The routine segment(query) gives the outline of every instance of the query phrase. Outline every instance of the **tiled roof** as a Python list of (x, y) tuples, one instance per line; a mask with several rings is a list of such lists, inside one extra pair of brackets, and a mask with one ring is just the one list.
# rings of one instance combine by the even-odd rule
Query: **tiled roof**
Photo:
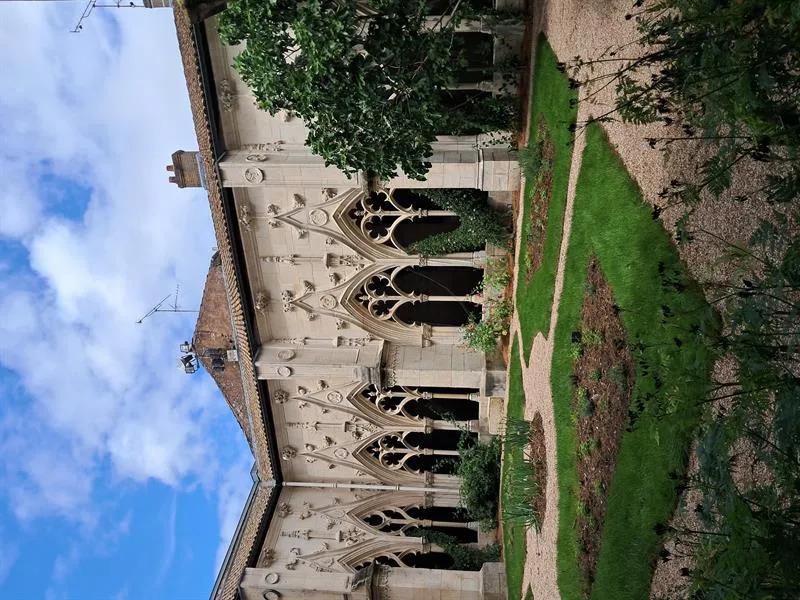
[(177, 34), (199, 148), (205, 169), (210, 210), (215, 233), (230, 307), (233, 331), (239, 356), (245, 398), (252, 423), (253, 449), (258, 466), (260, 479), (265, 481), (274, 477), (266, 436), (266, 427), (259, 400), (259, 393), (253, 358), (254, 354), (247, 331), (244, 313), (244, 303), (251, 299), (245, 298), (237, 277), (231, 238), (226, 221), (223, 204), (223, 189), (218, 177), (214, 156), (213, 138), (209, 122), (199, 62), (198, 53), (188, 12), (181, 4), (175, 4), (174, 11)]
[(225, 350), (234, 347), (232, 324), (219, 251), (212, 258), (208, 273), (193, 337), (192, 344), (204, 367), (214, 380), (228, 403), (249, 443), (253, 448), (241, 374), (237, 364), (225, 361), (223, 370), (215, 370), (212, 364), (213, 352), (218, 349)]
[[(230, 310), (231, 330), (238, 352), (245, 412), (242, 416), (246, 421), (240, 421), (248, 435), (256, 461), (259, 479), (264, 482), (274, 477), (268, 445), (266, 426), (260, 403), (259, 389), (253, 360), (254, 352), (247, 330), (244, 311), (245, 303), (251, 301), (241, 288), (234, 257), (233, 244), (225, 216), (223, 191), (215, 165), (213, 136), (209, 120), (209, 108), (206, 104), (198, 50), (189, 14), (181, 1), (173, 6), (178, 41), (198, 143), (206, 175), (208, 197), (213, 226), (217, 240), (219, 259)], [(213, 600), (234, 600), (245, 568), (258, 551), (256, 547), (271, 495), (278, 489), (257, 486), (240, 524), (225, 563), (218, 577)], [(231, 402), (235, 414), (239, 415)]]

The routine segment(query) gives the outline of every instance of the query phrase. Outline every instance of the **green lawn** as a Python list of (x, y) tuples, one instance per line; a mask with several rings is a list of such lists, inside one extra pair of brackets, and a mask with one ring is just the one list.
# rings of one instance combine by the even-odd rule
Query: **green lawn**
[[(524, 566), (526, 555), (526, 534), (524, 525), (517, 523), (507, 523), (503, 522), (503, 538), (504, 560), (506, 565), (508, 600), (519, 600), (522, 596), (522, 586)], [(525, 398), (522, 377), (518, 343), (514, 335), (510, 359), (509, 395), (507, 413), (507, 419), (524, 419)], [(503, 452), (503, 476), (501, 480), (501, 501), (509, 483), (506, 479), (506, 470), (511, 462), (523, 460), (521, 448), (509, 448), (504, 445)]]
[[(593, 123), (586, 131), (586, 146), (578, 181), (563, 293), (555, 336), (551, 381), (557, 431), (557, 464), (559, 479), (558, 579), (562, 600), (576, 600), (582, 597), (577, 557), (579, 549), (575, 530), (577, 507), (576, 436), (571, 414), (574, 386), (570, 377), (572, 366), (570, 355), (571, 334), (579, 322), (587, 266), (592, 254), (598, 258), (615, 296), (630, 343), (643, 343), (642, 356), (650, 368), (646, 375), (638, 365), (633, 399), (643, 401), (644, 413), (633, 432), (624, 433), (611, 486), (592, 598), (615, 600), (647, 598), (655, 556), (660, 543), (652, 528), (669, 517), (677, 499), (669, 473), (684, 470), (691, 433), (700, 414), (692, 402), (698, 388), (707, 382), (712, 356), (696, 335), (687, 330), (702, 319), (714, 321), (696, 286), (689, 281), (672, 243), (659, 223), (652, 220), (648, 207), (599, 126)], [(656, 402), (652, 397), (659, 380), (672, 401), (673, 415), (655, 419)], [(680, 292), (662, 287), (658, 263), (665, 272), (675, 271), (686, 288)], [(678, 315), (664, 324), (663, 307)], [(518, 305), (520, 312), (531, 309), (532, 304)]]
[(555, 276), (562, 233), (563, 219), (572, 154), (573, 134), (568, 128), (576, 121), (577, 107), (570, 107), (570, 100), (577, 97), (575, 90), (569, 88), (567, 76), (557, 70), (557, 58), (544, 37), (540, 37), (537, 46), (533, 76), (531, 110), (531, 129), (529, 133), (529, 145), (536, 143), (540, 116), (544, 118), (553, 141), (554, 153), (552, 164), (552, 186), (546, 226), (542, 265), (532, 276), (529, 285), (525, 285), (526, 243), (531, 230), (530, 215), (530, 204), (535, 182), (527, 180), (524, 195), (524, 211), (519, 259), (520, 279), (516, 292), (516, 302), (520, 317), (524, 359), (528, 360), (534, 336), (539, 332), (548, 335), (550, 324), (550, 311), (553, 299)]

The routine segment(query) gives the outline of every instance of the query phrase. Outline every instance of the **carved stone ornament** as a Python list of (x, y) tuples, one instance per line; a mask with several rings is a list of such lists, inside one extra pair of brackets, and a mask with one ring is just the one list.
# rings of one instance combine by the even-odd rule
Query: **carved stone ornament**
[(291, 446), (285, 446), (281, 452), (281, 459), (286, 461), (291, 460), (296, 457), (297, 453), (296, 449)]
[(221, 79), (218, 83), (217, 86), (220, 104), (223, 110), (227, 112), (232, 112), (233, 108), (233, 95), (234, 97), (232, 86), (229, 80), (225, 79)]
[(324, 390), (328, 388), (329, 387), (326, 381), (324, 380), (318, 380), (317, 384), (319, 391)]
[(255, 295), (254, 306), (255, 310), (262, 313), (267, 311), (269, 303), (269, 298), (266, 292), (260, 291)]
[(338, 194), (338, 190), (334, 188), (323, 188), (322, 193), (324, 200), (329, 200), (333, 198)]
[(316, 446), (312, 445), (314, 444), (306, 443), (305, 446), (306, 451), (312, 452), (316, 450)]
[(341, 330), (345, 328), (346, 326), (346, 321), (345, 321), (341, 319), (337, 319), (335, 323), (336, 327), (337, 330)]
[(301, 396), (305, 396), (308, 392), (308, 390), (306, 387), (302, 386), (298, 386), (297, 389), (297, 394)]
[(301, 195), (297, 194), (293, 194), (293, 208), (301, 208), (305, 206), (305, 201), (303, 197)]
[(263, 593), (263, 596), (264, 600), (280, 600), (281, 596), (279, 592), (272, 590), (268, 590)]
[(337, 273), (333, 272), (332, 272), (330, 273), (329, 274), (329, 280), (332, 284), (336, 285), (340, 282), (341, 278)]
[(250, 167), (245, 170), (244, 175), (245, 180), (249, 183), (254, 184), (258, 184), (262, 182), (264, 178), (264, 174), (262, 170), (258, 168), (254, 167)]
[(291, 505), (286, 502), (281, 502), (277, 508), (277, 513), (279, 517), (284, 518), (292, 513), (292, 509)]
[(332, 245), (336, 244), (336, 242), (335, 238), (331, 237), (326, 237), (325, 240), (325, 245), (331, 246)]
[(306, 294), (314, 292), (315, 288), (313, 284), (310, 282), (304, 279), (303, 284), (303, 293)]
[(348, 450), (342, 447), (338, 447), (334, 452), (334, 456), (337, 458), (342, 459), (346, 459), (349, 455), (349, 454)]
[(273, 400), (278, 404), (283, 404), (289, 400), (289, 393), (284, 390), (280, 389), (274, 391), (272, 395)]
[(312, 321), (316, 319), (317, 317), (316, 313), (311, 312), (307, 312), (307, 319), (308, 321)]
[(325, 294), (319, 298), (319, 303), (322, 308), (329, 310), (333, 310), (338, 304), (338, 302), (334, 295), (329, 294)]
[(321, 209), (316, 208), (309, 211), (308, 216), (309, 222), (317, 226), (324, 226), (328, 222), (329, 218), (328, 213)]
[(299, 346), (305, 346), (307, 342), (307, 338), (301, 337), (294, 338), (276, 338), (274, 341), (281, 344), (289, 344)]
[(296, 354), (293, 350), (287, 349), (283, 349), (285, 350), (280, 350), (277, 354), (278, 359), (282, 361), (289, 361), (295, 358)]
[(277, 370), (278, 375), (279, 375), (284, 378), (289, 377), (293, 374), (293, 370), (290, 367), (286, 366), (280, 366)]
[(266, 567), (270, 566), (274, 562), (275, 556), (274, 549), (270, 548), (264, 548), (261, 554), (261, 556), (258, 562), (259, 565)]
[(268, 155), (265, 153), (251, 153), (246, 156), (245, 160), (248, 162), (266, 162), (268, 159)]
[(333, 391), (327, 394), (327, 400), (333, 403), (339, 403), (343, 400), (343, 396), (340, 392), (336, 391)]
[(279, 574), (275, 572), (269, 572), (265, 577), (265, 581), (270, 584), (274, 584), (278, 582), (280, 578)]
[(288, 312), (292, 311), (294, 307), (293, 308), (294, 295), (291, 291), (285, 290), (281, 292), (281, 298), (284, 312)]
[(261, 260), (266, 263), (280, 263), (294, 265), (296, 264), (296, 255), (288, 255), (286, 256), (267, 256), (261, 257)]

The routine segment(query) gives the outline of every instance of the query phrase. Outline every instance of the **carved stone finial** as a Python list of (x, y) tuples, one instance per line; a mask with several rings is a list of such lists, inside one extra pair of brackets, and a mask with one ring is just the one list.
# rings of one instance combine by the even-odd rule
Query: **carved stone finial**
[(254, 307), (257, 312), (267, 312), (269, 303), (269, 298), (265, 291), (259, 291), (255, 296), (254, 303)]
[(282, 460), (289, 461), (296, 457), (297, 453), (296, 449), (291, 446), (285, 446), (281, 452), (281, 456)]

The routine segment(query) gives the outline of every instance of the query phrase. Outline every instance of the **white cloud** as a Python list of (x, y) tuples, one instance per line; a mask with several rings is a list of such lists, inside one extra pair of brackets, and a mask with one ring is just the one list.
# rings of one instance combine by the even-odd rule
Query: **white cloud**
[[(183, 304), (197, 306), (213, 241), (204, 194), (170, 186), (164, 167), (174, 149), (196, 147), (170, 11), (115, 11), (119, 26), (94, 15), (81, 35), (70, 34), (75, 7), (45, 3), (1, 3), (0, 16), (4, 26), (0, 52), (17, 58), (5, 61), (0, 77), (0, 170), (5, 184), (0, 192), (0, 236), (21, 242), (29, 253), (28, 274), (4, 262), (0, 290), (0, 363), (18, 374), (26, 395), (0, 407), (0, 471), (5, 495), (17, 517), (24, 520), (55, 514), (90, 526), (98, 517), (91, 501), (104, 464), (110, 466), (113, 479), (141, 482), (153, 479), (172, 486), (211, 481), (216, 469), (212, 423), (226, 410), (206, 377), (188, 378), (176, 369), (177, 343), (191, 333), (191, 319), (158, 315), (138, 326), (134, 322), (179, 281), (186, 292)], [(82, 215), (60, 214), (53, 198), (37, 182), (44, 172), (73, 181), (92, 191), (79, 205)]]
[(54, 561), (52, 569), (51, 578), (55, 583), (62, 584), (80, 561), (80, 551), (77, 545), (72, 543), (67, 552), (63, 554), (59, 554)]
[(0, 587), (1, 589), (4, 582), (10, 573), (19, 556), (19, 551), (15, 545), (2, 544), (0, 547)]
[(219, 488), (219, 497), (218, 511), (220, 523), (220, 539), (215, 560), (214, 571), (217, 572), (222, 564), (239, 520), (252, 484), (249, 473), (253, 460), (243, 456), (239, 461), (227, 469)]
[(174, 559), (176, 547), (176, 532), (177, 510), (177, 495), (173, 495), (173, 497), (165, 517), (166, 522), (164, 526), (165, 537), (163, 555), (161, 559), (159, 568), (152, 581), (152, 588), (156, 593), (160, 589), (172, 565)]

